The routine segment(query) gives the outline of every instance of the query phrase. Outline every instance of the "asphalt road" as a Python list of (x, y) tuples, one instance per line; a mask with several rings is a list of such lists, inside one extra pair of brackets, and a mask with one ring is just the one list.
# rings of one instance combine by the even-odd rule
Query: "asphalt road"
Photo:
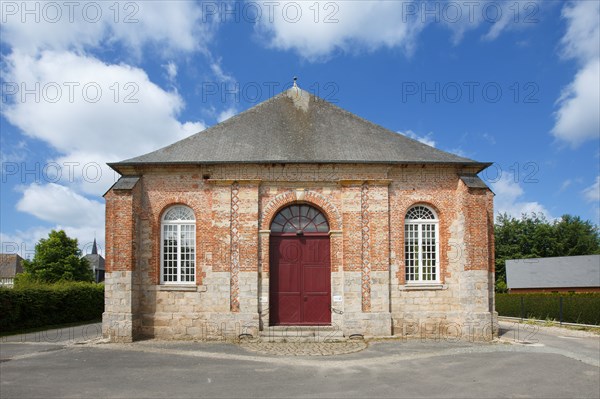
[(295, 357), (269, 356), (246, 351), (238, 345), (219, 343), (145, 341), (132, 344), (107, 344), (99, 341), (99, 326), (95, 324), (48, 332), (0, 339), (0, 398), (69, 397), (170, 397), (342, 397), (347, 398), (362, 397), (451, 397), (484, 398), (501, 397), (536, 398), (600, 397), (600, 336), (563, 329), (501, 323), (501, 339), (494, 343), (481, 343), (409, 340), (371, 342), (366, 350), (352, 354), (322, 357)]

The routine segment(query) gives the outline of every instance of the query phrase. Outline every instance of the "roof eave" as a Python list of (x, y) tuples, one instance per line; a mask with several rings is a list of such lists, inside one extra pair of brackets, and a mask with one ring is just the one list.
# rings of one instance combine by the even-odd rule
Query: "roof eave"
[(263, 160), (259, 161), (253, 160), (247, 160), (243, 161), (189, 161), (167, 162), (124, 162), (108, 163), (107, 165), (118, 173), (125, 176), (124, 168), (151, 167), (186, 166), (201, 165), (234, 164), (331, 164), (382, 164), (405, 165), (440, 165), (472, 167), (477, 168), (475, 173), (479, 173), (494, 164), (491, 162), (479, 162), (475, 161), (469, 162), (462, 162), (458, 161), (454, 162), (442, 161), (382, 161), (360, 160), (321, 160), (317, 161), (297, 160)]

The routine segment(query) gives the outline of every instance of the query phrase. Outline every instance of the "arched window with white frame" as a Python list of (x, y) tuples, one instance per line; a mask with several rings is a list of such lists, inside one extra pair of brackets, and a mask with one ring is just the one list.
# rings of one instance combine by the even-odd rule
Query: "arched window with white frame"
[(195, 284), (196, 225), (194, 213), (189, 207), (181, 205), (171, 206), (164, 214), (161, 223), (161, 283), (166, 284)]
[(404, 242), (405, 266), (405, 278), (407, 284), (414, 283), (432, 283), (439, 282), (439, 221), (435, 212), (431, 209), (423, 205), (417, 205), (410, 208), (405, 215)]

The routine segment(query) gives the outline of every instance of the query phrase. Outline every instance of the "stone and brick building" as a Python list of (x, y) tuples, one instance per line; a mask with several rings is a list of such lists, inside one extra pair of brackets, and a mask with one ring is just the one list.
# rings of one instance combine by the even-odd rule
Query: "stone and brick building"
[(215, 126), (157, 151), (109, 165), (122, 176), (106, 194), (106, 305), (103, 320), (104, 335), (115, 341), (127, 341), (146, 336), (170, 339), (236, 337), (242, 334), (260, 335), (273, 328), (323, 328), (344, 336), (423, 336), (474, 339), (491, 339), (495, 320), (494, 301), (493, 193), (476, 175), (490, 165), (449, 154), (367, 121), (295, 87)]
[(0, 253), (0, 287), (6, 287), (11, 288), (14, 286), (14, 282), (16, 275), (23, 272), (23, 258), (16, 254)]
[(105, 277), (105, 260), (98, 252), (96, 239), (94, 237), (91, 253), (84, 255), (88, 262), (94, 276), (94, 281), (97, 283), (103, 282)]

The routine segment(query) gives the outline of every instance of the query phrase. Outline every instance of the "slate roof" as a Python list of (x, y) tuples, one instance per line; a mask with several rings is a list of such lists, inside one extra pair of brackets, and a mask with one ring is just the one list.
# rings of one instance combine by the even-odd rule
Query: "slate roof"
[(88, 254), (83, 257), (88, 260), (90, 266), (93, 271), (98, 270), (105, 270), (105, 260), (101, 255), (97, 254)]
[(109, 190), (129, 190), (133, 189), (133, 188), (139, 180), (140, 178), (136, 176), (124, 176), (120, 178), (119, 179)]
[(2, 253), (0, 256), (0, 278), (14, 278), (17, 273), (22, 273), (23, 271), (22, 263), (23, 259), (19, 255), (15, 254), (6, 254)]
[(583, 256), (557, 257), (528, 259), (506, 260), (506, 266), (507, 284), (510, 289), (527, 288), (555, 288), (596, 287), (600, 287), (600, 255), (587, 255)]
[(488, 187), (486, 183), (480, 178), (476, 175), (461, 175), (460, 178), (465, 184), (467, 187), (472, 188), (482, 188), (487, 189)]
[(292, 88), (225, 121), (173, 144), (150, 153), (108, 165), (118, 171), (123, 166), (189, 164), (244, 163), (348, 163), (457, 164), (475, 166), (481, 170), (490, 165), (439, 150), (363, 119), (299, 88)]

